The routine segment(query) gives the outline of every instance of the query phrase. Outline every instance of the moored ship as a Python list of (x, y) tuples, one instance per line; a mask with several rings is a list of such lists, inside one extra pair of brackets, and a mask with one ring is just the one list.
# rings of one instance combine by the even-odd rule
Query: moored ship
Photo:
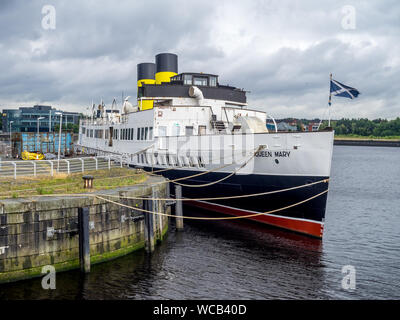
[(178, 57), (170, 52), (156, 55), (155, 63), (142, 63), (137, 66), (137, 105), (133, 106), (126, 97), (122, 110), (116, 110), (115, 103), (109, 111), (101, 104), (90, 119), (81, 121), (78, 145), (82, 152), (100, 155), (120, 156), (128, 165), (161, 174), (182, 186), (183, 197), (194, 200), (185, 203), (230, 216), (238, 216), (322, 239), (331, 165), (334, 133), (330, 130), (311, 132), (284, 132), (268, 129), (266, 124), (269, 117), (265, 112), (247, 108), (246, 91), (230, 86), (220, 84), (216, 74), (188, 72), (178, 73)]

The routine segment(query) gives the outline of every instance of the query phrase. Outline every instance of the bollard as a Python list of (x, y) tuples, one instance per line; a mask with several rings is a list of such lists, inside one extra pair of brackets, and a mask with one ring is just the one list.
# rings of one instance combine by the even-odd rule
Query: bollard
[(88, 206), (83, 208), (78, 208), (78, 217), (79, 239), (79, 248), (80, 268), (82, 272), (86, 273), (90, 273), (90, 254), (89, 231), (89, 210)]
[(90, 175), (86, 175), (81, 178), (84, 180), (84, 189), (92, 189), (93, 187), (93, 183), (94, 177)]
[(170, 187), (170, 182), (167, 182), (166, 185), (166, 196), (167, 198), (171, 198)]
[(179, 218), (183, 216), (182, 201), (181, 202), (182, 196), (182, 187), (178, 185), (175, 185), (175, 195), (176, 205), (175, 209), (176, 223), (176, 230), (178, 231), (183, 230), (183, 218)]
[[(158, 214), (157, 216), (157, 213), (154, 217), (155, 225), (155, 233), (157, 236), (157, 241), (155, 242), (159, 243), (160, 240), (161, 242), (162, 234), (162, 216)], [(159, 213), (160, 211), (160, 201), (158, 200), (153, 200), (153, 211)], [(159, 194), (153, 186), (152, 188), (152, 198), (155, 199), (159, 198)]]
[[(154, 250), (154, 227), (153, 214), (148, 212), (144, 212), (145, 218), (145, 248), (147, 252), (152, 253)], [(143, 205), (145, 210), (149, 211), (153, 211), (153, 200), (149, 200), (145, 199), (147, 200), (143, 200)]]

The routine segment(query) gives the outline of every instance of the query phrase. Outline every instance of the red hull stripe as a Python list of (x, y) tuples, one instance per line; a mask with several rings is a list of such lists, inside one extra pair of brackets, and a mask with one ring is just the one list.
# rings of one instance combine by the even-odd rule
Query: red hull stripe
[[(267, 214), (255, 216), (246, 219), (248, 219), (274, 226), (297, 232), (309, 235), (320, 238), (322, 238), (324, 224), (320, 222), (297, 218), (286, 217), (282, 216)], [(185, 204), (187, 204), (217, 212), (233, 216), (244, 216), (258, 212), (245, 210), (203, 201), (186, 201)]]

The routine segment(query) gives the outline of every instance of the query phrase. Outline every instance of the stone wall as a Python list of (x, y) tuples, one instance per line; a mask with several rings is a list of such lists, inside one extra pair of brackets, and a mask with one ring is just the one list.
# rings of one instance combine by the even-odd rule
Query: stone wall
[[(61, 271), (79, 268), (78, 207), (90, 207), (89, 227), (91, 264), (93, 264), (113, 259), (144, 247), (144, 216), (142, 212), (119, 206), (91, 196), (81, 196), (53, 197), (34, 197), (27, 199), (9, 199), (0, 201), (0, 283), (41, 276), (42, 267), (46, 265), (53, 265), (57, 271)], [(137, 197), (154, 195), (160, 198), (166, 198), (166, 184), (158, 184), (150, 188), (149, 184), (164, 179), (157, 177), (150, 177), (145, 185), (139, 185), (93, 193)], [(153, 214), (155, 239), (161, 241), (168, 229), (168, 217)], [(143, 201), (114, 198), (109, 199), (143, 209)], [(164, 201), (154, 201), (155, 210), (159, 212), (169, 212)]]

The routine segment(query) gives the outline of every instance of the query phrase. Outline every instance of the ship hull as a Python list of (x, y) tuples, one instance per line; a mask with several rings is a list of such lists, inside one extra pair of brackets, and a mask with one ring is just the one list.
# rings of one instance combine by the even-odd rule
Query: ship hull
[[(182, 194), (184, 198), (195, 199), (201, 199), (196, 201), (184, 201), (185, 205), (198, 207), (213, 213), (218, 213), (218, 216), (236, 216), (299, 233), (318, 238), (322, 238), (323, 233), (327, 196), (328, 182), (322, 182), (307, 187), (265, 195), (236, 198), (234, 197), (276, 191), (299, 186), (328, 179), (328, 177), (263, 175), (259, 174), (251, 174), (249, 175), (234, 175), (219, 183), (199, 188), (182, 186)], [(217, 181), (228, 174), (212, 172), (192, 179), (186, 179), (180, 182), (189, 185), (203, 185)], [(168, 170), (160, 174), (171, 180), (193, 175), (200, 172), (189, 170)], [(227, 199), (217, 200), (208, 198), (218, 198), (220, 197), (231, 197)], [(151, 170), (148, 166), (145, 170)]]

